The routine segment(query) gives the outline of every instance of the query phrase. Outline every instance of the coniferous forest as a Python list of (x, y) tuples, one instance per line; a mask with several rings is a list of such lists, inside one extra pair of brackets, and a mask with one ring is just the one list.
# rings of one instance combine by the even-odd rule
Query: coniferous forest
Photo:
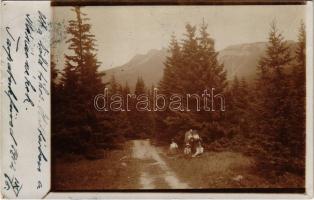
[[(190, 129), (197, 130), (203, 141), (205, 152), (221, 152), (225, 151), (240, 152), (255, 159), (256, 163), (256, 170), (271, 177), (279, 176), (287, 172), (304, 177), (305, 169), (305, 110), (306, 84), (305, 80), (306, 60), (306, 36), (305, 25), (300, 21), (298, 40), (296, 44), (296, 48), (292, 48), (285, 38), (276, 21), (270, 22), (266, 52), (259, 60), (256, 73), (256, 80), (247, 80), (243, 77), (236, 77), (228, 81), (225, 66), (217, 61), (218, 53), (215, 48), (215, 40), (208, 31), (208, 25), (204, 19), (200, 26), (186, 24), (184, 34), (179, 36), (172, 34), (168, 49), (169, 54), (164, 62), (164, 69), (163, 76), (158, 85), (146, 85), (143, 78), (139, 75), (136, 85), (131, 85), (127, 82), (120, 82), (116, 80), (115, 76), (111, 76), (109, 82), (104, 82), (102, 78), (107, 75), (98, 69), (103, 64), (98, 61), (96, 39), (91, 30), (91, 26), (87, 15), (83, 13), (79, 6), (72, 9), (76, 17), (69, 21), (66, 30), (68, 37), (67, 43), (69, 52), (64, 55), (65, 59), (64, 66), (58, 67), (52, 61), (52, 130), (53, 154), (54, 158), (70, 155), (79, 155), (87, 159), (102, 159), (105, 151), (109, 151), (122, 148), (125, 142), (136, 139), (150, 139), (155, 145), (168, 145), (172, 139), (182, 146), (185, 132)], [(145, 94), (151, 98), (154, 94), (154, 88), (167, 97), (176, 94), (197, 94), (201, 96), (205, 89), (215, 88), (215, 92), (224, 94), (225, 104), (225, 109), (221, 110), (218, 103), (211, 111), (198, 111), (194, 109), (197, 105), (195, 100), (190, 102), (191, 109), (189, 112), (166, 109), (162, 111), (135, 111), (136, 103), (133, 99), (129, 103), (131, 112), (115, 111), (98, 112), (94, 106), (94, 97), (103, 92), (107, 87), (110, 94), (120, 94), (125, 97), (131, 93), (138, 95)], [(183, 97), (182, 104), (186, 105), (187, 98)]]

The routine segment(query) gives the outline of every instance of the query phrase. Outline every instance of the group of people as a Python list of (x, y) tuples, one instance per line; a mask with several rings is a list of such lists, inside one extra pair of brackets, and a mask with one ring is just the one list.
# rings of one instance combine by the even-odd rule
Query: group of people
[[(191, 129), (185, 133), (184, 142), (185, 145), (184, 150), (184, 154), (188, 156), (190, 155), (193, 157), (195, 157), (201, 155), (204, 151), (204, 149), (202, 145), (202, 140), (197, 131)], [(169, 148), (170, 155), (171, 154), (177, 154), (178, 152), (178, 145), (173, 138)]]

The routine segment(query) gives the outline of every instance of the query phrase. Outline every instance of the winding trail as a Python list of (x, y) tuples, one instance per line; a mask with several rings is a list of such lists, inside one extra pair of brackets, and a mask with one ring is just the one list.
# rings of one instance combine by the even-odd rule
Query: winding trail
[(173, 171), (169, 168), (165, 162), (160, 156), (156, 148), (150, 144), (150, 140), (133, 140), (133, 157), (144, 161), (143, 164), (141, 173), (140, 182), (142, 186), (142, 189), (186, 189), (190, 188), (188, 184), (183, 182), (179, 180)]

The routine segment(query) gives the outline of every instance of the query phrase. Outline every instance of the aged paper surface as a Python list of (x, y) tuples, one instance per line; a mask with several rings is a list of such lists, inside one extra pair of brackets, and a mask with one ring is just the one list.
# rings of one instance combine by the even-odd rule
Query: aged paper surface
[(57, 2), (51, 6), (49, 2), (34, 2), (2, 2), (1, 11), (1, 191), (4, 198), (153, 198), (203, 198), (207, 197), (218, 198), (305, 198), (313, 195), (313, 48), (312, 2), (294, 3), (287, 5), (213, 5), (157, 6), (123, 5), (117, 6), (70, 2)]
[(1, 98), (2, 102), (1, 107), (1, 143), (2, 141), (1, 150), (2, 171), (1, 178), (1, 190), (4, 197), (9, 198), (39, 198), (44, 196), (50, 189), (50, 26), (50, 9), (49, 2), (2, 2), (1, 13), (1, 71), (2, 87)]

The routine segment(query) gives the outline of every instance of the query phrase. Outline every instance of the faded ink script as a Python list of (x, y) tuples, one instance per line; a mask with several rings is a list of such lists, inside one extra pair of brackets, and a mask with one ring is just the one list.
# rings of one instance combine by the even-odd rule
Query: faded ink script
[[(43, 186), (43, 179), (46, 176), (41, 173), (49, 166), (48, 160), (50, 159), (49, 147), (50, 131), (50, 51), (49, 23), (48, 17), (39, 10), (24, 14), (23, 18), (13, 24), (7, 21), (4, 23), (4, 27), (1, 27), (2, 31), (2, 77), (3, 81), (2, 90), (2, 114), (3, 134), (4, 142), (2, 155), (4, 159), (3, 166), (3, 190), (7, 194), (12, 194), (17, 198), (25, 190), (31, 188), (39, 191)], [(28, 173), (29, 180), (26, 179)]]

